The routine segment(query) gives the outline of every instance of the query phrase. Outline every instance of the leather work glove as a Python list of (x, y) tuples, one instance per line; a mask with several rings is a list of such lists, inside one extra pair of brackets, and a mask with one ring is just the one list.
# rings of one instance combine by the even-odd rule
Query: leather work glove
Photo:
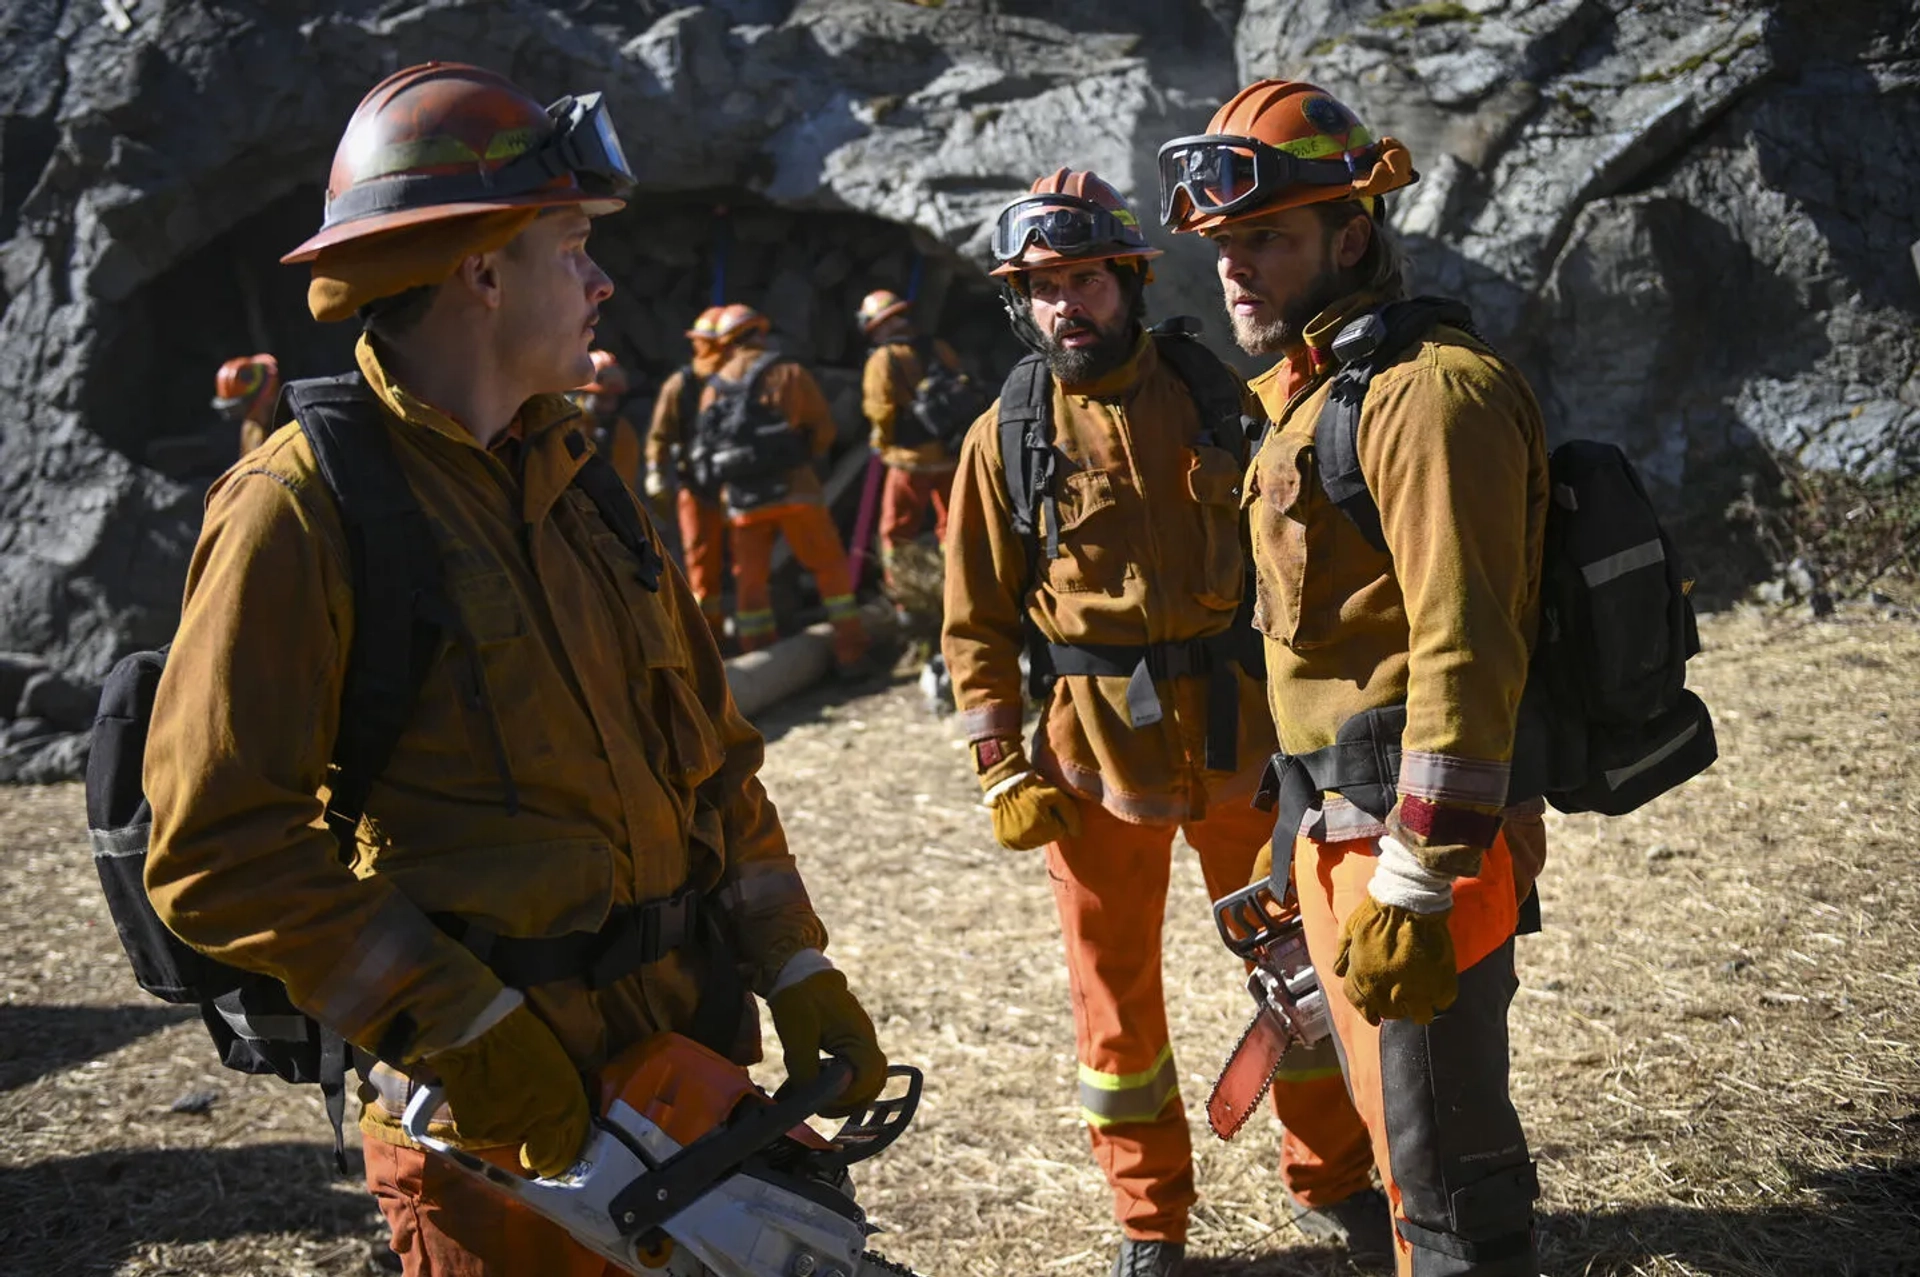
[(649, 468), (646, 473), (643, 482), (644, 495), (649, 498), (659, 499), (665, 496), (667, 491), (667, 480), (665, 474), (659, 470)]
[(1262, 844), (1256, 856), (1247, 884), (1250, 887), (1267, 881), (1272, 876), (1272, 863), (1273, 855), (1271, 838)]
[(1395, 837), (1380, 838), (1378, 860), (1367, 897), (1346, 918), (1333, 971), (1344, 980), (1344, 996), (1375, 1026), (1385, 1019), (1410, 1019), (1419, 1024), (1429, 1024), (1436, 1013), (1450, 1007), (1458, 995), (1458, 974), (1449, 920), (1452, 904), (1452, 878), (1426, 869)]
[(461, 1139), (483, 1144), (520, 1144), (520, 1163), (543, 1178), (560, 1174), (573, 1164), (585, 1140), (591, 1116), (579, 1073), (551, 1029), (523, 1004), (470, 1042), (428, 1055), (421, 1063), (438, 1074)]
[(862, 1110), (877, 1097), (887, 1081), (887, 1061), (879, 1046), (872, 1021), (852, 993), (842, 972), (829, 967), (774, 993), (767, 1002), (781, 1044), (788, 1078), (804, 1084), (818, 1077), (822, 1052), (846, 1061), (853, 1068), (853, 1078), (836, 1103), (820, 1110), (827, 1117), (843, 1117)]
[(1017, 740), (993, 739), (976, 743), (974, 750), (983, 797), (991, 812), (994, 837), (1002, 846), (1012, 850), (1029, 850), (1081, 834), (1082, 827), (1077, 801), (1035, 773)]

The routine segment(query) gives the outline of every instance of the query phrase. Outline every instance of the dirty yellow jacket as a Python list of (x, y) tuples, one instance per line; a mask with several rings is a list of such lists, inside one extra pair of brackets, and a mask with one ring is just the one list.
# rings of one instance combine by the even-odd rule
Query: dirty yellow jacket
[[(435, 533), (453, 601), (477, 649), (478, 681), (450, 645), (435, 659), (409, 726), (368, 799), (352, 866), (341, 865), (317, 795), (325, 783), (355, 616), (341, 522), (303, 432), (290, 424), (213, 486), (189, 574), (181, 623), (158, 691), (144, 766), (154, 818), (146, 885), (162, 920), (188, 943), (222, 960), (284, 980), (295, 1004), (351, 1041), (404, 1064), (452, 1044), (502, 990), (498, 978), (427, 918), (444, 910), (510, 937), (549, 937), (601, 928), (613, 908), (668, 895), (689, 882), (711, 891), (763, 996), (791, 955), (825, 942), (776, 812), (757, 778), (764, 744), (734, 706), (718, 652), (681, 575), (669, 566), (655, 594), (637, 580), (637, 562), (572, 482), (583, 416), (560, 395), (529, 399), (507, 441), (487, 452), (458, 424), (390, 382), (365, 338), (358, 365), (388, 410), (392, 447)], [(700, 992), (690, 966), (672, 955), (596, 993), (571, 979), (526, 991), (583, 1071), (658, 1029), (688, 1027)], [(397, 1110), (370, 1103), (362, 1127), (397, 1140)], [(496, 727), (519, 798), (509, 812), (493, 751)]]
[[(1023, 617), (1030, 617), (1046, 640), (1059, 643), (1134, 645), (1208, 637), (1228, 627), (1242, 593), (1246, 564), (1236, 495), (1244, 453), (1196, 443), (1201, 418), (1185, 383), (1143, 334), (1130, 362), (1095, 385), (1054, 388), (1055, 441), (1067, 460), (1057, 481), (1062, 557), (1039, 565), (1030, 595), (1026, 544), (1013, 530), (998, 435), (998, 403), (971, 428), (961, 450), (947, 541), (943, 647), (965, 733), (971, 741), (1021, 735)], [(1275, 744), (1259, 683), (1235, 669), (1241, 685), (1237, 775), (1204, 770), (1207, 679), (1180, 678), (1156, 684), (1166, 714), (1159, 723), (1135, 731), (1126, 706), (1126, 678), (1063, 675), (1043, 711), (1033, 762), (1047, 778), (1136, 824), (1173, 824), (1203, 816), (1210, 803), (1246, 799)]]
[[(1327, 745), (1352, 714), (1404, 700), (1408, 706), (1396, 807), (1383, 828), (1336, 796), (1327, 802), (1325, 834), (1336, 839), (1393, 832), (1433, 868), (1458, 875), (1477, 872), (1482, 845), (1428, 839), (1417, 831), (1432, 811), (1498, 812), (1505, 803), (1518, 705), (1536, 630), (1548, 489), (1545, 431), (1538, 405), (1523, 377), (1473, 336), (1444, 326), (1374, 377), (1364, 403), (1357, 439), (1360, 467), (1379, 508), (1389, 552), (1376, 551), (1322, 490), (1313, 447), (1314, 429), (1337, 369), (1329, 345), (1344, 323), (1370, 302), (1358, 296), (1326, 311), (1308, 327), (1302, 368), (1285, 361), (1252, 383), (1275, 424), (1249, 468), (1245, 490), (1258, 584), (1254, 622), (1266, 638), (1269, 699), (1283, 749), (1300, 754)], [(1429, 806), (1410, 826), (1404, 819), (1410, 798)]]
[[(954, 469), (956, 459), (935, 439), (912, 448), (895, 445), (895, 426), (900, 414), (909, 411), (925, 369), (911, 342), (895, 342), (874, 347), (863, 370), (863, 410), (871, 428), (871, 444), (885, 465), (893, 468), (923, 473), (943, 473)], [(934, 354), (946, 366), (957, 371), (962, 367), (957, 354), (945, 341), (935, 339)]]
[[(829, 406), (815, 378), (798, 362), (784, 358), (766, 371), (759, 384), (759, 402), (784, 415), (793, 428), (805, 437), (813, 458), (823, 457), (830, 450), (838, 431)], [(791, 471), (788, 496), (782, 504), (817, 503), (822, 499), (823, 487), (810, 464), (803, 464)], [(754, 363), (766, 353), (761, 346), (745, 346), (729, 352), (714, 378), (738, 384), (747, 377)], [(702, 412), (715, 401), (719, 393), (711, 378), (702, 392), (699, 403)], [(765, 517), (779, 507), (768, 507), (748, 513), (747, 518)]]
[(675, 370), (662, 384), (655, 400), (645, 451), (648, 467), (663, 474), (673, 467), (679, 447), (694, 423), (681, 421), (681, 403), (688, 376), (685, 368)]

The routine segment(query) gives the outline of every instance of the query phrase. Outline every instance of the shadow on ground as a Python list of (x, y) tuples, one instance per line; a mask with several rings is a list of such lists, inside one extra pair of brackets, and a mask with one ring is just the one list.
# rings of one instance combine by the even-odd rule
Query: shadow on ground
[(354, 1180), (338, 1179), (333, 1170), (331, 1149), (315, 1143), (273, 1143), (222, 1149), (157, 1149), (101, 1152), (0, 1169), (0, 1270), (13, 1277), (117, 1270), (128, 1259), (159, 1243), (215, 1243), (252, 1234), (297, 1234), (326, 1248), (349, 1251), (362, 1271), (382, 1233), (371, 1200), (359, 1185), (359, 1153), (351, 1152)]
[(172, 1024), (198, 1018), (194, 1008), (158, 1005), (134, 1006), (72, 1006), (0, 1005), (0, 1041), (7, 1044), (0, 1062), (0, 1092), (12, 1090), (85, 1061), (97, 1059)]
[[(1740, 1277), (1783, 1277), (1788, 1274), (1892, 1275), (1920, 1272), (1920, 1158), (1803, 1175), (1801, 1183), (1817, 1201), (1775, 1208), (1721, 1210), (1674, 1205), (1648, 1205), (1594, 1213), (1548, 1212), (1539, 1221), (1540, 1265), (1546, 1274), (1640, 1274), (1657, 1260), (1679, 1265), (1690, 1271)], [(1335, 1251), (1290, 1249), (1280, 1253), (1196, 1259), (1182, 1269), (1183, 1277), (1322, 1277), (1351, 1271)]]

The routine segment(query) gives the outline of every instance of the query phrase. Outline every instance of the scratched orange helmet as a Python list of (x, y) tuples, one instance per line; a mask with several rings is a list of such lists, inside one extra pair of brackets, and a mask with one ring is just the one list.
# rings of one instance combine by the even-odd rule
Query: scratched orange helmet
[(594, 373), (592, 381), (578, 388), (579, 393), (618, 395), (623, 394), (630, 388), (626, 373), (613, 353), (603, 349), (594, 349), (589, 351)]
[(228, 417), (262, 420), (273, 407), (280, 383), (277, 361), (272, 354), (260, 353), (226, 360), (217, 371), (215, 396), (210, 403), (212, 407)]
[(1162, 224), (1177, 233), (1203, 232), (1231, 222), (1313, 203), (1373, 199), (1418, 181), (1409, 150), (1392, 137), (1376, 138), (1352, 110), (1324, 90), (1305, 82), (1263, 79), (1241, 90), (1215, 113), (1205, 134), (1174, 139), (1160, 148), (1158, 163)]
[(1013, 200), (999, 211), (989, 248), (996, 264), (991, 274), (1003, 277), (1073, 261), (1090, 261), (1133, 258), (1143, 262), (1162, 254), (1148, 245), (1137, 218), (1116, 190), (1093, 172), (1062, 168), (1033, 182), (1028, 194)]
[(863, 334), (871, 335), (876, 328), (892, 317), (904, 314), (910, 309), (910, 303), (890, 290), (880, 289), (868, 293), (860, 304), (856, 317)]
[(736, 303), (724, 307), (714, 321), (714, 340), (717, 345), (730, 345), (745, 339), (753, 334), (764, 334), (770, 331), (770, 321), (751, 306)]
[(502, 75), (468, 64), (432, 62), (397, 71), (370, 90), (350, 119), (333, 158), (321, 230), (281, 259), (285, 263), (306, 262), (331, 246), (401, 228), (513, 207), (533, 208), (577, 204), (592, 216), (618, 209), (635, 181), (600, 93), (564, 97), (546, 107)]

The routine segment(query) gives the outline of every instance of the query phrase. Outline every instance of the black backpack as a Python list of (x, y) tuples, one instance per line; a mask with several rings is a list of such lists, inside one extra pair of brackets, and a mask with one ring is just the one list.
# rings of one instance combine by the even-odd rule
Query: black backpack
[[(445, 591), (443, 569), (430, 525), (395, 459), (379, 402), (358, 375), (292, 382), (284, 389), (280, 420), (289, 408), (309, 439), (322, 477), (336, 499), (347, 542), (356, 617), (329, 780), (330, 800), (325, 815), (345, 863), (353, 859), (355, 834), (366, 798), (412, 716), (418, 693), (444, 644), (465, 632)], [(125, 656), (106, 678), (92, 734), (85, 789), (93, 857), (113, 920), (140, 987), (167, 1003), (198, 1006), (224, 1066), (320, 1087), (336, 1135), (336, 1161), (343, 1168), (344, 1082), (352, 1048), (292, 1004), (279, 980), (213, 960), (182, 942), (158, 917), (143, 883), (152, 818), (142, 783), (143, 758), (156, 689), (168, 654), (165, 648)], [(640, 560), (642, 581), (655, 590), (664, 563), (622, 480), (601, 454), (588, 452), (574, 482), (592, 501), (604, 522)], [(502, 760), (502, 779), (509, 807), (518, 803)], [(577, 457), (587, 448), (577, 434), (568, 442)]]
[(788, 495), (790, 473), (812, 459), (808, 443), (779, 410), (760, 401), (759, 386), (766, 373), (783, 359), (778, 352), (768, 351), (752, 364), (744, 378), (736, 382), (715, 376), (709, 383), (715, 391), (712, 401), (699, 413), (688, 455), (688, 466), (696, 491), (715, 493), (726, 486), (729, 505), (742, 511), (775, 503)]
[(920, 336), (911, 345), (923, 371), (906, 412), (899, 415), (895, 423), (895, 444), (909, 449), (937, 441), (949, 454), (957, 454), (969, 428), (989, 406), (990, 400), (980, 385), (968, 373), (951, 367), (940, 357), (934, 339)]
[[(1612, 444), (1574, 439), (1553, 449), (1549, 458), (1551, 497), (1545, 532), (1540, 633), (1530, 665), (1517, 731), (1509, 801), (1542, 796), (1562, 811), (1624, 815), (1700, 773), (1718, 757), (1712, 722), (1705, 704), (1685, 686), (1685, 662), (1699, 651), (1698, 633), (1682, 563), (1631, 460)], [(1332, 346), (1341, 366), (1315, 428), (1315, 452), (1323, 490), (1377, 550), (1386, 551), (1379, 511), (1361, 473), (1356, 444), (1361, 411), (1370, 380), (1440, 324), (1473, 333), (1471, 313), (1457, 301), (1426, 297), (1388, 304), (1346, 325)]]

